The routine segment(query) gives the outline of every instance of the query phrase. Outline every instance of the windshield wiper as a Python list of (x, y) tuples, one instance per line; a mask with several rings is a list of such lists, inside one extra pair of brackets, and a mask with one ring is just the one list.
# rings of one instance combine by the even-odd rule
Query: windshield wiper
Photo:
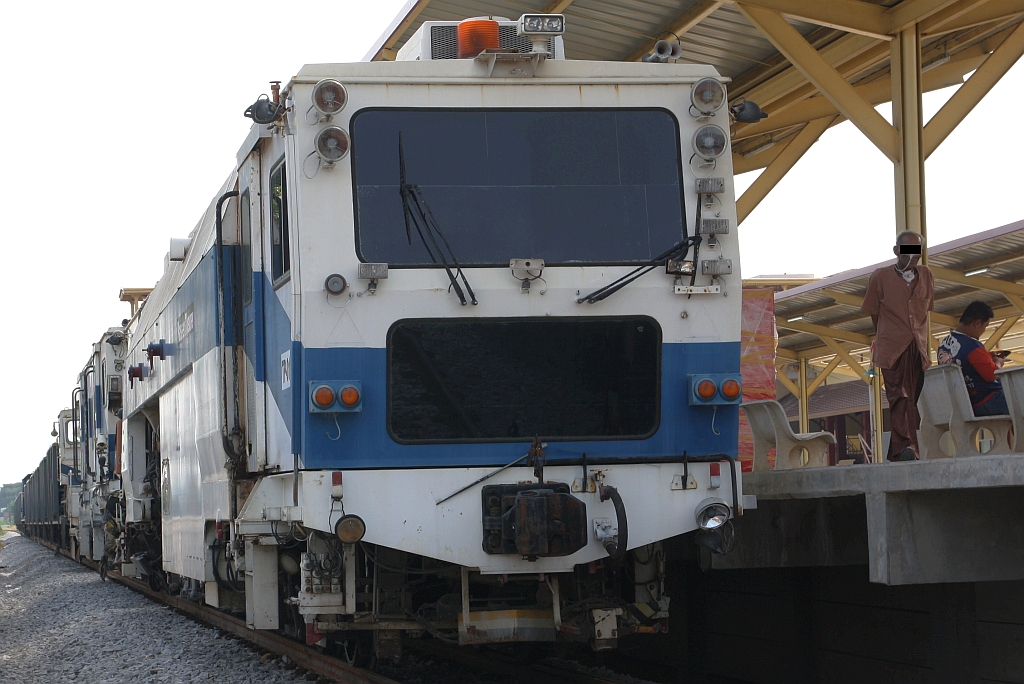
[[(463, 306), (467, 305), (466, 292), (474, 305), (478, 304), (476, 297), (463, 272), (447, 240), (438, 225), (418, 186), (407, 183), (402, 134), (400, 131), (399, 137), (400, 186), (408, 242), (411, 246), (411, 227), (415, 227), (420, 239), (432, 262), (436, 264), (439, 259), (445, 270), (451, 284)], [(459, 285), (458, 278), (462, 280), (465, 290)], [(455, 266), (455, 272), (449, 265), (449, 261)], [(444, 249), (438, 242), (439, 237)], [(445, 248), (448, 254), (446, 259)]]
[(686, 256), (691, 245), (698, 247), (702, 240), (700, 234), (687, 237), (653, 259), (643, 264), (632, 271), (611, 283), (589, 294), (577, 299), (577, 303), (595, 303), (601, 301), (622, 289), (627, 285), (653, 270), (659, 267), (664, 267), (669, 259), (680, 259)]

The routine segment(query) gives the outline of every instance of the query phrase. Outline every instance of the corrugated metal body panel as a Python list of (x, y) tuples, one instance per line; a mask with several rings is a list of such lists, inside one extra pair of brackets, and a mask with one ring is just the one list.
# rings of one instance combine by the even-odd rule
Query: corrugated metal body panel
[(160, 396), (160, 451), (167, 480), (161, 484), (165, 488), (162, 497), (165, 508), (163, 517), (162, 536), (164, 567), (166, 571), (206, 581), (202, 475), (196, 437), (196, 404), (194, 375), (189, 372)]

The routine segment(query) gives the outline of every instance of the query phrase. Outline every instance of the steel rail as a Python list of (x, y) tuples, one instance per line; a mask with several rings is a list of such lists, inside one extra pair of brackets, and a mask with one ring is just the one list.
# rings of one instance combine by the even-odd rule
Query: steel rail
[[(298, 666), (342, 684), (401, 684), (396, 681), (370, 671), (350, 666), (334, 657), (321, 653), (315, 649), (273, 632), (248, 628), (245, 622), (212, 608), (184, 599), (153, 591), (145, 582), (124, 576), (113, 570), (109, 570), (107, 577), (157, 602), (167, 605), (196, 620), (239, 637), (261, 648), (279, 655), (285, 655)], [(32, 537), (25, 537), (98, 572), (99, 564), (85, 558), (76, 559), (67, 551), (50, 542)]]
[[(263, 649), (279, 655), (287, 655), (292, 662), (298, 666), (342, 684), (401, 684), (396, 681), (373, 672), (350, 666), (334, 657), (321, 653), (315, 649), (273, 632), (249, 629), (245, 622), (210, 607), (181, 598), (154, 591), (143, 581), (123, 576), (117, 571), (109, 570), (107, 577), (157, 602), (168, 606), (196, 620), (239, 637)], [(405, 643), (406, 648), (456, 662), (476, 670), (507, 676), (511, 670), (528, 668), (532, 684), (564, 684), (571, 681), (580, 684), (621, 684), (624, 676), (609, 677), (559, 666), (558, 662), (544, 661), (525, 666), (523, 662), (493, 651), (480, 653), (434, 640), (411, 640)], [(69, 552), (48, 541), (31, 537), (25, 537), (98, 572), (99, 564), (84, 557), (76, 559)]]

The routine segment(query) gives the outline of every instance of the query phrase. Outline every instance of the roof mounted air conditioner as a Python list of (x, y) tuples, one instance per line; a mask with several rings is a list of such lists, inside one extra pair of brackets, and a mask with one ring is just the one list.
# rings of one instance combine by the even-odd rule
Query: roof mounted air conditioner
[[(440, 60), (458, 59), (457, 21), (429, 21), (424, 23), (397, 53), (396, 61)], [(501, 48), (518, 50), (524, 53), (532, 53), (533, 45), (530, 35), (518, 35), (517, 29), (518, 21), (500, 17), (490, 17), (499, 23), (499, 36)], [(563, 36), (551, 36), (547, 39), (548, 59), (565, 60)]]

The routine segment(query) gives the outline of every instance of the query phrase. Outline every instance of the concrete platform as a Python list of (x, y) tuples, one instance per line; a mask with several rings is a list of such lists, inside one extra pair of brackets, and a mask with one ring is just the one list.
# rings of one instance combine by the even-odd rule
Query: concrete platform
[(1024, 580), (1024, 453), (1006, 455), (940, 459), (928, 461), (814, 468), (746, 474), (743, 480), (743, 493), (757, 495), (759, 507), (736, 519), (737, 542), (731, 553), (712, 557), (714, 568), (806, 567), (868, 564), (871, 581), (890, 585), (1011, 580)]

